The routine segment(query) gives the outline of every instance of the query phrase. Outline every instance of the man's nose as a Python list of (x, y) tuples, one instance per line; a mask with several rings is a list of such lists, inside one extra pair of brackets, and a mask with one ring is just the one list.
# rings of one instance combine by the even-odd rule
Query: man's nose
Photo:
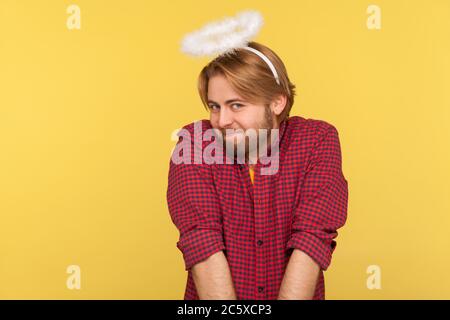
[(223, 107), (220, 109), (219, 120), (219, 125), (221, 128), (225, 128), (232, 124), (233, 122), (233, 117), (232, 112), (225, 107)]

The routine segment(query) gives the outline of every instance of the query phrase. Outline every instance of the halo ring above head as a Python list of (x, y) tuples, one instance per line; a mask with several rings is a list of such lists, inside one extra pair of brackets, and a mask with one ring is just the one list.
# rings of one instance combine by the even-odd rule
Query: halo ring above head
[(248, 46), (248, 42), (257, 35), (263, 24), (263, 19), (259, 11), (249, 10), (238, 13), (235, 17), (228, 17), (218, 21), (209, 23), (205, 25), (199, 30), (189, 33), (183, 38), (181, 46), (181, 51), (186, 54), (197, 57), (204, 56), (215, 56), (233, 52), (239, 48), (245, 49), (257, 54), (260, 58), (264, 60), (269, 67), (278, 85), (280, 85), (280, 81), (276, 70), (270, 59), (261, 52), (253, 48)]
[(263, 24), (263, 19), (260, 13), (256, 11), (245, 11), (237, 14), (235, 17), (227, 17), (222, 20), (206, 24), (201, 29), (188, 34), (183, 38), (181, 50), (188, 55), (197, 56), (210, 56), (223, 54), (238, 48), (244, 48), (252, 38), (256, 36)]

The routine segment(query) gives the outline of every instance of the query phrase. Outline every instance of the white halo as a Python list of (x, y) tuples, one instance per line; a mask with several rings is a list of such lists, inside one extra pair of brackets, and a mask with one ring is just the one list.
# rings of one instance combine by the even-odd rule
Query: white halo
[(194, 56), (209, 56), (222, 54), (235, 49), (245, 47), (248, 43), (259, 31), (263, 24), (263, 19), (260, 13), (256, 11), (250, 10), (238, 13), (235, 17), (227, 17), (221, 20), (204, 25), (203, 28), (188, 34), (183, 38), (181, 48), (182, 52)]

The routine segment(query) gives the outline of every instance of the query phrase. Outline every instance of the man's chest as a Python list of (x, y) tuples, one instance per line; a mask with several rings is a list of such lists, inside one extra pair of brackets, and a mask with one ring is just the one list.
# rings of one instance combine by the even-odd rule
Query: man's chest
[(301, 188), (304, 171), (299, 163), (291, 162), (281, 164), (277, 173), (273, 175), (261, 175), (261, 168), (256, 166), (253, 173), (253, 177), (248, 165), (228, 165), (217, 170), (214, 175), (214, 181), (219, 200), (222, 213), (224, 231), (225, 235), (247, 239), (259, 234), (281, 231), (286, 231), (290, 229), (295, 210), (301, 198)]

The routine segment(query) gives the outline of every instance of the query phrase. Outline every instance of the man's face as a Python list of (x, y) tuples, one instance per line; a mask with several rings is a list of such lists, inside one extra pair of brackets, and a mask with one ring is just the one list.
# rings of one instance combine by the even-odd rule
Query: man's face
[[(244, 100), (241, 96), (234, 91), (226, 78), (221, 75), (217, 75), (209, 79), (208, 90), (208, 104), (210, 112), (210, 120), (212, 127), (221, 131), (224, 138), (224, 143), (234, 140), (234, 146), (246, 142), (246, 155), (249, 151), (248, 146), (248, 138), (244, 141), (246, 129), (255, 129), (259, 136), (258, 129), (267, 129), (278, 128), (278, 124), (275, 117), (270, 108), (263, 105), (256, 105)], [(227, 134), (226, 129), (241, 129), (245, 132), (234, 134)]]

